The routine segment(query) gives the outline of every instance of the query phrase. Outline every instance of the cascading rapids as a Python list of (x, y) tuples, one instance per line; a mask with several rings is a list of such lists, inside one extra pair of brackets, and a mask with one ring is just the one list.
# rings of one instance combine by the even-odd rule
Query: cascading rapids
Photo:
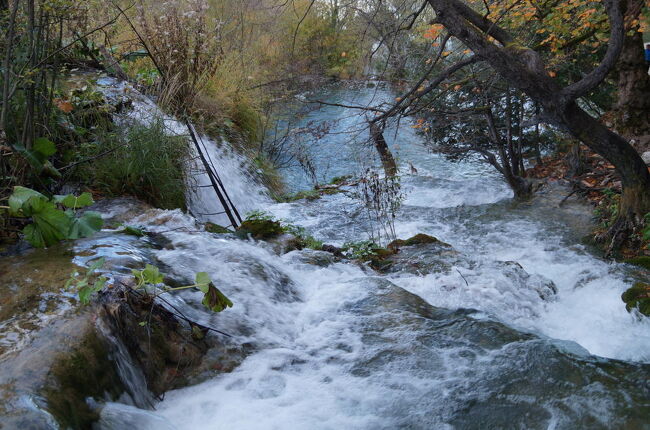
[[(430, 271), (402, 270), (383, 275), (320, 251), (304, 250), (277, 256), (270, 245), (197, 231), (194, 218), (178, 211), (150, 210), (132, 221), (165, 236), (172, 245), (154, 253), (176, 279), (189, 279), (198, 271), (207, 271), (235, 306), (219, 315), (203, 311), (200, 294), (188, 291), (177, 294), (173, 303), (195, 319), (232, 334), (235, 342), (247, 345), (250, 354), (231, 373), (220, 373), (200, 384), (168, 393), (152, 412), (116, 404), (107, 404), (102, 413), (101, 429), (129, 426), (183, 429), (354, 429), (589, 428), (648, 428), (648, 388), (644, 383), (650, 371), (650, 346), (650, 323), (626, 312), (618, 296), (635, 275), (624, 265), (609, 264), (594, 257), (575, 238), (583, 233), (571, 223), (589, 216), (578, 204), (569, 205), (566, 214), (557, 209), (550, 193), (530, 205), (514, 205), (509, 192), (494, 174), (476, 162), (452, 163), (423, 149), (414, 133), (406, 132), (390, 142), (403, 163), (412, 162), (419, 173), (402, 176), (403, 186), (410, 191), (395, 225), (400, 238), (423, 232), (450, 243), (458, 252), (443, 256), (429, 255)], [(264, 197), (235, 157), (211, 141), (205, 141), (224, 179), (237, 207), (263, 209), (304, 226), (317, 237), (331, 243), (363, 239), (365, 219), (348, 211), (354, 199), (344, 194), (325, 196), (317, 201), (274, 204)], [(192, 212), (213, 211), (207, 192), (190, 198)], [(344, 115), (344, 111), (333, 108), (326, 115)]]

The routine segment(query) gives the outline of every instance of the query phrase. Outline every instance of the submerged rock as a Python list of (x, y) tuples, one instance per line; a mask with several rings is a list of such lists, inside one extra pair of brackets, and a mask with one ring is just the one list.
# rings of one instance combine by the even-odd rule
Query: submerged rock
[(237, 230), (237, 236), (245, 238), (249, 235), (253, 238), (259, 240), (263, 240), (276, 237), (284, 233), (284, 231), (281, 224), (277, 221), (261, 219), (255, 219), (251, 220), (247, 220), (242, 223)]
[(459, 253), (449, 244), (441, 241), (434, 237), (424, 234), (418, 234), (406, 240), (397, 239), (388, 245), (388, 249), (391, 253), (384, 253), (380, 261), (376, 261), (370, 266), (383, 273), (397, 273), (399, 272), (423, 275), (424, 274), (441, 272), (449, 270), (458, 260)]
[[(197, 381), (217, 371), (224, 371), (237, 365), (232, 363), (219, 368), (213, 360), (225, 362), (224, 345), (214, 336), (206, 336), (207, 328), (185, 320), (175, 312), (155, 303), (150, 296), (133, 291), (127, 287), (115, 287), (102, 294), (101, 304), (74, 310), (33, 334), (30, 344), (2, 358), (3, 371), (0, 377), (0, 395), (5, 402), (0, 411), (0, 427), (13, 428), (58, 428), (42, 424), (48, 421), (56, 422), (60, 428), (88, 428), (100, 418), (98, 404), (108, 401), (119, 401), (147, 409), (151, 408), (155, 400), (165, 392)], [(207, 354), (212, 349), (223, 352)], [(197, 329), (203, 336), (196, 336)]]
[(638, 282), (622, 294), (622, 299), (626, 304), (626, 308), (629, 312), (636, 308), (642, 315), (650, 316), (650, 284)]
[(625, 260), (625, 263), (631, 264), (645, 269), (650, 271), (650, 256), (639, 256), (629, 259)]
[(233, 233), (233, 232), (225, 227), (222, 226), (211, 222), (206, 222), (205, 225), (205, 230), (212, 233), (219, 234), (224, 234)]

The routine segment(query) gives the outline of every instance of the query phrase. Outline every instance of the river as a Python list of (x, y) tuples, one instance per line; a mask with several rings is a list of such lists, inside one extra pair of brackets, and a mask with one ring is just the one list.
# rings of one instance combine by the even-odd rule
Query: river
[[(567, 191), (550, 185), (530, 203), (515, 203), (509, 190), (492, 169), (476, 160), (453, 162), (428, 151), (408, 122), (386, 134), (400, 165), (405, 199), (395, 222), (397, 237), (406, 238), (422, 231), (452, 245), (458, 253), (423, 255), (417, 270), (404, 270), (382, 275), (362, 266), (307, 249), (278, 256), (268, 245), (195, 231), (193, 218), (176, 211), (154, 211), (135, 219), (150, 231), (162, 231), (173, 246), (155, 252), (157, 259), (171, 269), (173, 277), (190, 279), (196, 271), (207, 271), (236, 306), (216, 316), (202, 311), (199, 293), (186, 292), (176, 295), (176, 304), (193, 317), (229, 333), (250, 352), (231, 373), (221, 373), (203, 383), (168, 393), (152, 412), (110, 403), (102, 414), (102, 428), (239, 429), (470, 429), (474, 428), (571, 429), (650, 428), (650, 322), (626, 311), (619, 295), (641, 275), (628, 266), (602, 260), (581, 240), (591, 229), (589, 208), (575, 199), (557, 207)], [(319, 181), (327, 181), (335, 176), (358, 173), (377, 163), (372, 149), (363, 145), (363, 118), (355, 110), (329, 105), (314, 111), (305, 110), (306, 98), (351, 105), (388, 101), (393, 96), (380, 86), (353, 88), (336, 86), (305, 95), (285, 112), (295, 128), (331, 121), (329, 133), (309, 146)], [(237, 172), (237, 158), (214, 145), (209, 148), (220, 169), (228, 171), (228, 188), (244, 211), (257, 208), (304, 227), (317, 238), (333, 244), (366, 239), (369, 226), (357, 199), (348, 194), (327, 195), (317, 200), (275, 204), (247, 174)], [(311, 188), (310, 176), (295, 164), (283, 172), (292, 191)], [(207, 213), (213, 210), (206, 190), (194, 201)]]

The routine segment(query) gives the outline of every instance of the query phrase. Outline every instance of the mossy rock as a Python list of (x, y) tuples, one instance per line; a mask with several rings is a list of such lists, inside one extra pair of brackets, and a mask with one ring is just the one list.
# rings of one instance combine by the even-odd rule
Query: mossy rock
[(622, 299), (626, 304), (626, 308), (629, 312), (636, 307), (643, 315), (650, 316), (650, 284), (648, 284), (637, 282), (629, 289), (622, 294)]
[(279, 200), (282, 202), (292, 202), (304, 199), (309, 201), (313, 201), (321, 198), (321, 193), (317, 190), (308, 190), (306, 191), (302, 191), (292, 194), (282, 196)]
[(264, 240), (276, 237), (284, 233), (282, 225), (278, 221), (259, 219), (255, 219), (253, 220), (247, 220), (243, 222), (237, 230), (237, 236), (245, 238), (250, 234), (254, 239), (260, 240)]
[(222, 226), (211, 222), (206, 222), (204, 227), (207, 232), (218, 234), (224, 234), (233, 233), (233, 232), (225, 227)]
[(624, 260), (625, 263), (632, 264), (643, 268), (647, 270), (650, 270), (650, 256), (640, 256)]
[(50, 373), (51, 381), (43, 393), (47, 403), (47, 409), (56, 419), (62, 428), (89, 428), (99, 417), (98, 412), (88, 405), (86, 398), (105, 399), (117, 399), (121, 393), (125, 391), (115, 362), (110, 359), (109, 351), (105, 341), (99, 337), (93, 330), (89, 330), (82, 342), (69, 353), (61, 354), (51, 369)]
[(343, 176), (339, 176), (332, 178), (332, 180), (330, 182), (331, 185), (338, 185), (342, 184), (346, 182), (352, 178), (352, 175), (345, 175)]
[(372, 249), (372, 255), (360, 258), (359, 260), (364, 261), (368, 261), (370, 266), (374, 269), (379, 271), (388, 269), (392, 264), (392, 262), (388, 260), (391, 256), (395, 255), (395, 251), (390, 249), (377, 247)]
[(421, 233), (420, 233), (410, 238), (405, 240), (399, 239), (392, 241), (388, 246), (389, 249), (398, 249), (402, 247), (409, 246), (421, 245), (426, 244), (438, 244), (447, 247), (451, 247), (451, 245), (441, 241), (434, 237)]

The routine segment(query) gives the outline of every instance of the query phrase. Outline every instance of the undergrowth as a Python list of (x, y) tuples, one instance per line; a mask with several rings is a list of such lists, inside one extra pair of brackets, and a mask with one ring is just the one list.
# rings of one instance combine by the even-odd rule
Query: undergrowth
[(83, 157), (99, 157), (92, 161), (81, 165), (76, 172), (79, 179), (85, 181), (88, 186), (104, 194), (113, 196), (132, 195), (156, 207), (167, 209), (181, 208), (186, 209), (185, 193), (187, 184), (184, 168), (190, 154), (186, 137), (167, 135), (163, 121), (159, 119), (148, 125), (133, 124), (124, 131), (117, 130), (100, 135), (95, 142), (83, 146)]

